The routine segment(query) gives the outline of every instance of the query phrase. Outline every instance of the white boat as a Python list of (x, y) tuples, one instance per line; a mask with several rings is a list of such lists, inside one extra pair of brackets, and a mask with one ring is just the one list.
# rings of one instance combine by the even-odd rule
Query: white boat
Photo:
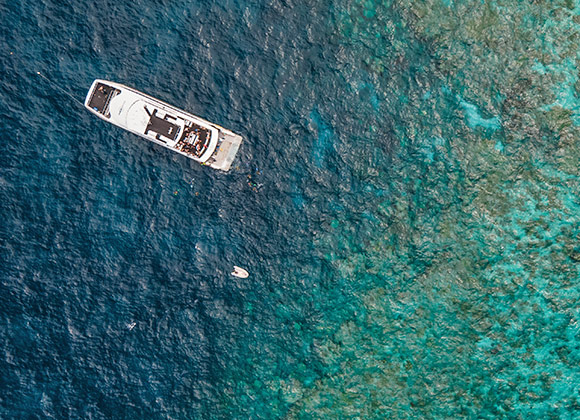
[(230, 274), (233, 276), (241, 278), (247, 278), (249, 275), (248, 271), (240, 267), (234, 265), (234, 269), (232, 273)]
[(209, 122), (165, 103), (124, 85), (104, 80), (97, 79), (93, 83), (86, 97), (84, 104), (86, 108), (99, 117), (113, 124), (194, 160), (204, 165), (225, 171), (229, 170), (242, 141), (242, 137), (218, 125)]

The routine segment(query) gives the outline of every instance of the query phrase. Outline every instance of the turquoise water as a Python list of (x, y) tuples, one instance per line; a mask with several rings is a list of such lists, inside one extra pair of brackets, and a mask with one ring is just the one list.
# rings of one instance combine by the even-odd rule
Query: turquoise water
[[(337, 419), (577, 418), (580, 407), (580, 273), (580, 86), (578, 80), (580, 6), (577, 2), (429, 1), (335, 1), (312, 3), (292, 1), (156, 2), (144, 0), (101, 5), (49, 2), (0, 3), (0, 60), (6, 76), (1, 83), (0, 224), (0, 334), (4, 343), (0, 374), (0, 418)], [(96, 119), (35, 74), (40, 70), (81, 99), (96, 76), (123, 82), (241, 133), (246, 138), (232, 172), (225, 174), (194, 164)], [(247, 268), (252, 276), (242, 281), (228, 275), (233, 263)]]

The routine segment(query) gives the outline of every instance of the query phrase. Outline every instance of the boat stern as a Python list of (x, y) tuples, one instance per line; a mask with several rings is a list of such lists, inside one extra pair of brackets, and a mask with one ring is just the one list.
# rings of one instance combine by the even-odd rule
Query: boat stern
[(220, 134), (220, 142), (212, 158), (208, 160), (207, 164), (213, 168), (228, 172), (231, 167), (235, 157), (242, 142), (242, 137), (229, 131), (222, 131)]

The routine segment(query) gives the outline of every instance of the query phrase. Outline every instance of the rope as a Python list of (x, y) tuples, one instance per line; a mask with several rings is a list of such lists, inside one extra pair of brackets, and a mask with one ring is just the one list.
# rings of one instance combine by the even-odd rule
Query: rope
[(82, 107), (84, 108), (84, 103), (80, 101), (76, 98), (69, 92), (39, 72), (36, 73), (52, 85), (70, 97), (74, 101)]

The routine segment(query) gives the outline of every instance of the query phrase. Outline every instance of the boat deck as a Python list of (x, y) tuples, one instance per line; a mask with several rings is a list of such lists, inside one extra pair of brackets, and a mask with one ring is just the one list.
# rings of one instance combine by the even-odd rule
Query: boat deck
[(220, 131), (220, 136), (217, 148), (213, 155), (206, 163), (210, 167), (224, 171), (228, 171), (230, 168), (240, 146), (242, 141), (242, 137), (227, 130)]
[(192, 123), (191, 125), (186, 127), (182, 136), (175, 146), (176, 149), (180, 151), (196, 157), (202, 156), (209, 146), (211, 138), (211, 132), (205, 128)]
[(168, 120), (171, 119), (176, 120), (176, 118), (166, 114), (165, 118), (161, 118), (156, 115), (157, 109), (153, 110), (152, 114), (145, 106), (145, 112), (149, 115), (150, 119), (147, 126), (144, 134), (147, 134), (151, 131), (156, 133), (156, 138), (161, 141), (160, 136), (163, 136), (173, 141), (176, 139), (179, 130), (179, 126)]
[(120, 92), (119, 90), (101, 83), (98, 83), (88, 104), (90, 108), (104, 115), (104, 114), (111, 99), (116, 93)]

